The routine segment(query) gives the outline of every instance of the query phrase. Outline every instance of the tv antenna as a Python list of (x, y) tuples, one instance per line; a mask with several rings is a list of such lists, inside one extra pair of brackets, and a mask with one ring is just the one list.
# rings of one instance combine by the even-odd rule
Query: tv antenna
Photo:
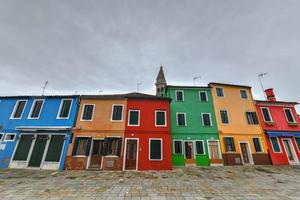
[(45, 90), (48, 84), (48, 81), (45, 81), (42, 93), (42, 96), (44, 96)]

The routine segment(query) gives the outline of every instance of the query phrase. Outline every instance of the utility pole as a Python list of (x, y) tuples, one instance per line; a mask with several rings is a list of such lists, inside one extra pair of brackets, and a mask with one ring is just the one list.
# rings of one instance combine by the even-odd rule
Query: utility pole
[(48, 81), (45, 81), (42, 93), (42, 96), (44, 96), (45, 90), (48, 84)]
[(262, 82), (262, 78), (268, 74), (269, 73), (262, 73), (258, 74), (258, 76), (262, 90), (265, 98), (268, 98), (266, 96), (264, 87)]
[(201, 78), (201, 76), (195, 76), (197, 77), (193, 77), (193, 82), (195, 87), (196, 85), (196, 81), (195, 83), (196, 80)]

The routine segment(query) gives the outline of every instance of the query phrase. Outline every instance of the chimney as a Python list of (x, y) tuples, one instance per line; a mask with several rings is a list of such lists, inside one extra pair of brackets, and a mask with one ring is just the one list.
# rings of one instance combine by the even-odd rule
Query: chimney
[(267, 99), (267, 101), (274, 101), (272, 102), (276, 101), (276, 98), (274, 93), (274, 89), (272, 88), (268, 89), (266, 89), (265, 92)]

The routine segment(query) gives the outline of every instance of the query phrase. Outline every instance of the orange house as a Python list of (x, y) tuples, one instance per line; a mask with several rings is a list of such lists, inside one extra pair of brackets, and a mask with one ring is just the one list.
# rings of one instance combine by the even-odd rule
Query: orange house
[(225, 165), (230, 165), (271, 164), (270, 158), (268, 153), (268, 149), (262, 128), (259, 123), (251, 90), (251, 87), (247, 86), (236, 85), (220, 83), (210, 83), (209, 85), (212, 89), (212, 93), (218, 128), (223, 155)]
[(122, 170), (123, 143), (125, 128), (125, 116), (127, 101), (125, 95), (87, 95), (81, 97), (80, 105), (75, 127), (73, 129), (73, 136), (69, 147), (65, 164), (65, 169), (78, 170), (89, 169), (118, 170)]

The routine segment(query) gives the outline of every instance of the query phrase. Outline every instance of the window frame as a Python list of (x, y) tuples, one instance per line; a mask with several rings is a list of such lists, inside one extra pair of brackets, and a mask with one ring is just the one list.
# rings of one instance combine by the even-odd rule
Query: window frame
[[(204, 127), (213, 127), (212, 116), (211, 118), (211, 113), (201, 113), (202, 125)], [(208, 126), (204, 125), (204, 120), (203, 115), (205, 115), (208, 114), (209, 116), (210, 122), (210, 126)]]
[[(112, 104), (111, 118), (111, 122), (123, 122), (124, 118), (124, 104)], [(115, 105), (116, 106), (122, 106), (122, 113), (121, 120), (114, 120), (113, 117), (113, 113)]]
[[(199, 101), (202, 102), (208, 102), (209, 101), (208, 96), (208, 92), (206, 91), (199, 91)], [(205, 93), (206, 99), (206, 101), (202, 101), (201, 98), (201, 93)]]
[[(262, 107), (260, 109), (265, 123), (266, 122), (273, 122), (273, 119), (269, 108), (267, 107)], [(266, 109), (270, 118), (271, 121), (267, 121), (265, 118), (264, 114), (263, 109)]]
[[(248, 99), (248, 95), (247, 90), (243, 89), (240, 90), (240, 95), (241, 99), (246, 100)], [(245, 92), (246, 98), (244, 98), (242, 93)]]
[[(167, 111), (163, 110), (155, 110), (155, 127), (167, 127)], [(157, 125), (157, 113), (159, 112), (163, 112), (164, 114), (165, 120), (165, 124), (163, 125)]]
[[(95, 108), (97, 106), (94, 104), (83, 104), (82, 110), (81, 113), (80, 121), (93, 121)], [(84, 112), (85, 110), (85, 106), (93, 106), (92, 114), (91, 119), (85, 120), (87, 119), (83, 119)]]
[[(187, 119), (186, 112), (176, 112), (176, 121), (177, 127), (187, 127)], [(185, 125), (179, 125), (178, 122), (178, 116), (179, 114), (183, 114), (185, 117)]]
[[(184, 97), (184, 90), (175, 90), (175, 96), (176, 102), (183, 102), (185, 98)], [(177, 94), (178, 92), (182, 92), (182, 100), (178, 100), (177, 98)]]
[[(235, 138), (232, 136), (227, 136), (223, 137), (223, 140), (225, 149), (225, 153), (237, 153), (237, 150), (235, 142)], [(225, 138), (229, 138), (233, 139), (234, 150), (236, 151), (227, 151), (226, 144), (224, 140)]]
[[(78, 140), (78, 138), (82, 138), (87, 139), (87, 144), (88, 146), (88, 141), (89, 139), (93, 140), (92, 136), (87, 136), (79, 135), (74, 137), (74, 141), (71, 143), (73, 143), (72, 152), (75, 144), (76, 137)], [(77, 152), (77, 148), (76, 151), (76, 155), (72, 155), (72, 157), (90, 157), (85, 154), (83, 155), (78, 155)], [(85, 151), (87, 151), (87, 147), (88, 147), (87, 145)], [(78, 144), (77, 147), (78, 149)]]
[[(253, 137), (252, 140), (255, 152), (256, 153), (264, 153), (264, 149), (262, 144), (262, 140), (261, 137)], [(258, 139), (261, 150), (260, 152), (256, 151), (255, 144), (254, 143), (254, 139)]]
[[(278, 137), (270, 137), (270, 142), (272, 147), (273, 153), (277, 154), (282, 153), (282, 149), (280, 144), (279, 139)], [(280, 151), (278, 152), (277, 153), (274, 149), (273, 143), (271, 139), (272, 138), (276, 138), (279, 148)]]
[[(228, 110), (222, 109), (220, 111), (220, 118), (222, 125), (230, 125), (230, 119)], [(222, 116), (221, 112), (224, 111), (228, 114), (227, 115), (228, 123), (223, 123)]]
[[(107, 146), (107, 155), (103, 155), (103, 157), (121, 157), (122, 155), (122, 151), (123, 143), (124, 139), (120, 136), (108, 136), (104, 138), (104, 142), (107, 138), (110, 140), (117, 140), (116, 146), (115, 149), (115, 153), (117, 154), (109, 154), (108, 152), (110, 148), (111, 143), (108, 143)], [(117, 145), (121, 145), (120, 149), (121, 149), (120, 155), (118, 155), (118, 152), (119, 146)], [(117, 142), (120, 140), (121, 138), (121, 142)], [(132, 139), (133, 138), (129, 138), (127, 139)], [(128, 138), (124, 138), (126, 139)]]
[[(297, 123), (296, 119), (295, 118), (291, 108), (283, 108), (284, 114), (288, 123)], [(293, 122), (291, 122), (289, 121), (285, 111), (288, 110), (289, 110), (293, 119)]]
[[(3, 139), (3, 142), (14, 142), (16, 139), (16, 133), (6, 133)], [(8, 135), (14, 135), (14, 139), (12, 140), (8, 140), (6, 139)]]
[[(176, 155), (183, 155), (184, 153), (183, 148), (184, 144), (183, 146), (184, 140), (176, 139), (174, 140), (173, 141), (173, 154)], [(181, 148), (182, 152), (180, 153), (176, 153), (175, 150), (175, 142), (181, 142)]]
[[(136, 109), (129, 109), (128, 112), (128, 121), (127, 125), (129, 126), (138, 127), (140, 126), (140, 110)], [(132, 110), (133, 111), (137, 111), (138, 113), (138, 124), (130, 124), (130, 119)]]
[[(41, 115), (45, 100), (46, 99), (35, 99), (32, 104), (28, 117), (28, 119), (40, 119), (40, 115)], [(35, 103), (38, 101), (42, 101), (42, 103), (40, 111), (38, 117), (34, 117), (30, 116), (33, 114)]]
[[(255, 126), (260, 125), (260, 124), (257, 113), (254, 111), (246, 111), (245, 114), (247, 125), (251, 126)], [(256, 124), (254, 119), (255, 118), (253, 118), (252, 119), (254, 123), (253, 124), (249, 123), (248, 116), (247, 114), (249, 114), (247, 113), (251, 114), (252, 117), (255, 116), (252, 114), (255, 114), (257, 122)]]
[[(62, 98), (60, 104), (56, 119), (69, 119), (70, 117), (71, 109), (72, 111), (73, 99), (71, 98), (64, 98), (63, 100)], [(60, 117), (61, 110), (63, 105), (63, 102), (66, 100), (71, 100), (70, 109), (69, 110), (68, 117)]]
[[(148, 142), (149, 148), (149, 161), (162, 161), (163, 159), (163, 139), (161, 138), (149, 138), (149, 144)], [(151, 141), (154, 140), (159, 140), (161, 143), (161, 158), (159, 159), (151, 159)]]
[(0, 132), (0, 136), (1, 134), (2, 136), (0, 139), (0, 143), (3, 141), (5, 134), (4, 132)]
[[(298, 146), (297, 139), (299, 139), (300, 141), (300, 137), (294, 137), (294, 138), (298, 152), (300, 152), (300, 142), (299, 144)], [(0, 141), (1, 141), (1, 140), (0, 139)]]
[[(14, 107), (13, 112), (11, 114), (10, 119), (22, 119), (24, 113), (26, 108), (26, 106), (28, 102), (28, 100), (26, 99), (19, 99), (21, 100), (17, 100)], [(20, 117), (14, 117), (14, 115), (16, 114), (17, 108), (17, 104), (18, 106), (20, 101), (21, 103), (21, 101), (25, 101), (25, 104)]]
[[(200, 155), (206, 155), (205, 145), (203, 144), (205, 144), (204, 141), (205, 140), (194, 140), (194, 145), (193, 143), (194, 147), (194, 154), (195, 156)], [(202, 142), (203, 154), (198, 154), (197, 151), (197, 147), (196, 142)]]
[[(222, 87), (216, 87), (216, 95), (217, 97), (221, 97), (221, 98), (225, 97), (224, 88)], [(218, 93), (218, 89), (221, 89), (222, 91), (222, 96), (219, 96)]]

